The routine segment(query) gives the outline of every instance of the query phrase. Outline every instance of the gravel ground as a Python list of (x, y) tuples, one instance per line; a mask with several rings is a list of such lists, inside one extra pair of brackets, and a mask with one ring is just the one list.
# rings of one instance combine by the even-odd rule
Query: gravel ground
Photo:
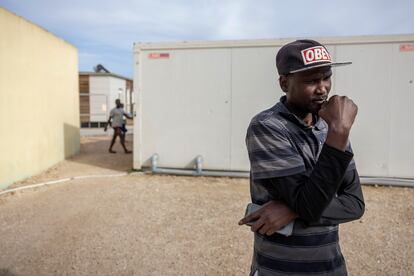
[[(137, 173), (115, 178), (95, 178), (74, 180), (51, 186), (25, 190), (0, 196), (0, 275), (246, 275), (249, 270), (252, 248), (252, 234), (248, 227), (236, 225), (249, 199), (248, 179), (163, 176)], [(341, 226), (341, 243), (350, 275), (414, 275), (414, 189), (407, 188), (363, 186), (367, 206), (365, 216), (361, 219)], [(56, 166), (37, 176), (15, 184), (16, 187), (49, 180), (82, 175), (104, 175), (128, 171), (132, 164), (132, 155), (124, 155), (118, 146), (118, 153), (112, 155), (107, 152), (110, 137), (82, 137), (81, 154)], [(129, 136), (127, 146), (132, 148)]]

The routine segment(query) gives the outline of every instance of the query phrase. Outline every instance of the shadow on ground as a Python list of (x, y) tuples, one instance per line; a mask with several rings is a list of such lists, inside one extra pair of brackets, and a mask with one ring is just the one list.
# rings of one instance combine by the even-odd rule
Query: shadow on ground
[[(107, 169), (125, 172), (131, 170), (133, 166), (133, 153), (129, 154), (125, 154), (123, 149), (118, 138), (113, 148), (117, 153), (113, 154), (108, 152), (109, 145), (112, 138), (111, 136), (94, 136), (90, 137), (81, 137), (81, 145), (80, 154), (79, 154), (68, 159), (68, 161), (73, 162), (80, 163), (102, 168)], [(133, 149), (133, 135), (126, 135), (126, 146), (129, 150)]]
[(1, 269), (0, 267), (0, 276), (16, 276), (18, 275), (14, 274), (7, 269)]

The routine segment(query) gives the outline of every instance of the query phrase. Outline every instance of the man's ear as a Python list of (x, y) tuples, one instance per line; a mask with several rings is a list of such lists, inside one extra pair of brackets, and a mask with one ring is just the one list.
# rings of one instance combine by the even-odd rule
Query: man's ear
[(288, 77), (284, 75), (281, 75), (279, 78), (279, 84), (283, 92), (288, 92)]

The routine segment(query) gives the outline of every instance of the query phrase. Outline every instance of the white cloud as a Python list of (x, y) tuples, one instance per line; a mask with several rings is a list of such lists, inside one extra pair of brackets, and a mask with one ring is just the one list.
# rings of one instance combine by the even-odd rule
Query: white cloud
[(109, 0), (29, 0), (23, 1), (3, 0), (1, 5), (49, 30), (78, 47), (81, 66), (97, 61), (105, 63), (111, 62), (115, 67), (124, 69), (124, 74), (132, 75), (132, 69), (125, 70), (125, 61), (131, 59), (133, 42), (154, 42), (165, 41), (243, 39), (357, 35), (410, 33), (414, 33), (414, 18), (412, 14), (414, 1), (408, 0), (389, 1), (385, 0), (371, 0), (359, 1), (355, 0), (341, 1), (317, 0), (319, 1), (293, 0), (289, 1), (263, 0), (126, 0), (121, 1)]

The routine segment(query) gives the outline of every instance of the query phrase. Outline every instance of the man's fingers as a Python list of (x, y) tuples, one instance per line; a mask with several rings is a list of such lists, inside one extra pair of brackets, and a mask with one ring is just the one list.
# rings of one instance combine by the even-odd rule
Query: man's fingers
[(254, 212), (241, 219), (238, 224), (241, 225), (257, 220), (260, 216), (260, 215), (259, 211), (255, 211), (257, 212)]
[(254, 223), (253, 223), (251, 227), (251, 231), (256, 232), (260, 229), (261, 229), (264, 224), (265, 224), (263, 219), (261, 218), (259, 219)]
[(270, 225), (265, 223), (259, 230), (258, 232), (263, 235), (264, 235), (271, 229)]
[(265, 234), (269, 236), (275, 233), (279, 228), (276, 224), (276, 226), (272, 223), (268, 221), (267, 221), (260, 230), (259, 232), (264, 235), (266, 235)]
[(266, 235), (270, 236), (277, 232), (279, 230), (284, 226), (282, 225), (281, 225), (278, 223), (276, 224), (269, 225), (271, 226), (267, 228)]
[[(263, 235), (267, 235), (270, 236), (272, 235), (281, 228), (283, 227), (278, 225), (280, 224), (274, 225), (272, 223), (266, 222), (263, 220), (258, 223), (258, 226), (253, 229), (253, 225), (252, 228), (252, 232), (254, 229), (258, 229), (254, 231), (256, 231)], [(259, 226), (260, 224), (260, 228)]]

